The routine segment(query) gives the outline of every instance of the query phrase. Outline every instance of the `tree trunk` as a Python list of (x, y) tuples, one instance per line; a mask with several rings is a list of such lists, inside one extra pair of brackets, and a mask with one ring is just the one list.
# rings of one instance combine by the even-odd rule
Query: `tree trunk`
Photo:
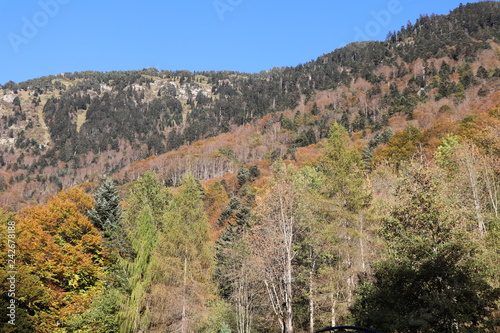
[(481, 206), (478, 186), (478, 178), (477, 173), (475, 167), (475, 162), (473, 154), (474, 154), (472, 147), (467, 147), (464, 155), (465, 161), (465, 166), (467, 170), (467, 174), (469, 182), (471, 187), (476, 215), (478, 222), (478, 228), (481, 235), (484, 236), (486, 229), (484, 220), (482, 214), (481, 210)]
[(332, 327), (336, 326), (336, 308), (335, 310), (336, 304), (336, 299), (334, 295), (334, 292), (332, 292), (331, 295), (331, 325)]
[(187, 294), (186, 296), (187, 290), (187, 253), (184, 258), (184, 262), (183, 281), (183, 300), (182, 304), (181, 323), (181, 333), (186, 333), (187, 331), (187, 319), (186, 315), (187, 301)]
[(313, 260), (313, 263), (309, 273), (309, 332), (312, 333), (314, 332), (314, 314), (315, 316), (314, 309), (314, 282), (313, 284), (314, 268), (315, 264)]

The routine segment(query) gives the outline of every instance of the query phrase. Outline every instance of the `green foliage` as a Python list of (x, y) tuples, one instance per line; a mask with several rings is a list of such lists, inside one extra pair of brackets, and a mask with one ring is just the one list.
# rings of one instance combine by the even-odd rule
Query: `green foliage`
[(369, 147), (365, 146), (362, 150), (362, 154), (363, 170), (368, 173), (369, 172), (372, 170), (372, 164), (373, 154)]
[(311, 110), (311, 114), (315, 116), (319, 114), (319, 110), (316, 102), (315, 102), (312, 109)]
[(152, 289), (160, 291), (150, 299), (155, 306), (151, 307), (152, 315), (151, 325), (162, 328), (166, 331), (173, 331), (175, 327), (181, 327), (185, 331), (195, 331), (198, 325), (203, 325), (204, 320), (203, 315), (207, 310), (212, 291), (213, 259), (213, 248), (209, 241), (209, 226), (202, 199), (202, 194), (197, 182), (192, 175), (188, 174), (183, 177), (183, 182), (179, 192), (174, 194), (166, 209), (159, 237), (158, 248), (153, 257), (157, 263), (156, 268), (152, 270), (154, 284)]
[(243, 167), (241, 167), (238, 172), (237, 176), (238, 182), (238, 184), (240, 187), (244, 185), (249, 179), (250, 175), (249, 170)]
[(7, 184), (5, 178), (6, 177), (2, 175), (1, 177), (0, 175), (0, 193), (2, 193), (6, 191), (7, 189)]
[(483, 79), (487, 79), (489, 78), (489, 74), (487, 70), (481, 65), (478, 69), (476, 75), (479, 78)]
[(281, 114), (280, 119), (281, 128), (287, 130), (291, 131), (295, 131), (295, 126), (292, 120), (286, 116), (282, 115)]
[(115, 226), (119, 225), (122, 214), (118, 192), (113, 182), (110, 178), (106, 178), (101, 185), (97, 189), (94, 194), (95, 205), (88, 213), (91, 220), (98, 229), (102, 230), (106, 230)]
[(467, 62), (462, 62), (464, 63), (461, 63), (458, 69), (458, 73), (460, 74), (460, 82), (463, 86), (463, 89), (467, 88), (471, 85), (475, 83), (475, 80), (474, 75), (472, 71), (471, 64)]
[(441, 145), (437, 149), (434, 156), (435, 156), (436, 161), (441, 167), (452, 170), (456, 170), (457, 167), (455, 159), (453, 157), (457, 148), (460, 146), (459, 138), (453, 134), (449, 134), (444, 137)]
[(384, 131), (385, 132), (377, 133), (374, 138), (370, 140), (369, 144), (369, 148), (372, 150), (376, 148), (378, 146), (382, 144), (386, 144), (393, 136), (395, 132), (391, 129), (393, 128), (389, 128)]
[(231, 325), (234, 321), (233, 315), (229, 304), (225, 300), (219, 299), (210, 304), (209, 314), (207, 319), (201, 323), (197, 328), (196, 332), (217, 333), (229, 333), (233, 332), (231, 329)]
[(161, 223), (168, 197), (166, 190), (152, 172), (148, 172), (137, 181), (127, 198), (127, 202), (129, 206), (125, 215), (125, 227), (127, 234), (132, 243), (133, 257), (124, 261), (122, 265), (127, 273), (126, 289), (127, 293), (119, 317), (121, 332), (145, 330), (149, 327), (152, 315), (148, 300), (150, 296), (151, 286), (154, 282), (153, 274), (157, 265), (154, 259), (154, 255), (158, 240)]
[(310, 145), (316, 143), (316, 136), (312, 128), (307, 129), (309, 130), (303, 132), (299, 135), (295, 141), (296, 148), (297, 147), (305, 147)]
[(250, 180), (253, 180), (260, 176), (260, 171), (257, 165), (252, 165), (249, 169), (250, 176)]
[(224, 323), (219, 332), (220, 333), (230, 333), (232, 332), (230, 327), (225, 323)]
[(105, 291), (97, 297), (94, 300), (90, 309), (78, 316), (71, 318), (68, 325), (69, 331), (77, 333), (93, 332), (94, 333), (116, 333), (120, 332), (119, 320), (118, 320), (117, 315), (120, 309), (118, 301), (122, 296), (117, 289), (105, 289)]
[(105, 181), (101, 190), (106, 192), (97, 192), (95, 200), (96, 204), (94, 209), (97, 214), (93, 215), (89, 212), (89, 216), (100, 216), (100, 221), (104, 221), (103, 225), (104, 243), (107, 248), (117, 252), (123, 258), (131, 256), (133, 252), (130, 240), (123, 229), (123, 214), (117, 189), (111, 181)]
[(343, 197), (343, 207), (349, 211), (355, 212), (364, 207), (371, 201), (371, 195), (359, 190), (364, 188), (365, 178), (363, 174), (361, 161), (359, 153), (353, 148), (348, 146), (349, 139), (347, 131), (338, 123), (334, 123), (331, 128), (329, 137), (324, 149), (324, 156), (319, 166), (321, 171), (330, 181), (326, 183), (321, 192), (326, 198)]
[(313, 286), (317, 285), (306, 299), (312, 299), (318, 306), (317, 319), (323, 322), (337, 321), (347, 317), (347, 309), (353, 298), (356, 277), (367, 269), (364, 263), (368, 259), (363, 252), (363, 247), (369, 247), (374, 235), (368, 236), (375, 221), (370, 215), (370, 209), (372, 202), (372, 194), (366, 185), (362, 162), (358, 151), (349, 145), (350, 141), (346, 130), (336, 122), (331, 128), (329, 137), (325, 144), (324, 155), (316, 170), (304, 169), (310, 191), (308, 198), (304, 195), (312, 210), (313, 217), (307, 227), (308, 231), (301, 245), (305, 251), (300, 255), (304, 265), (308, 269), (303, 273), (312, 274), (313, 278), (305, 276), (306, 281), (312, 281)]
[[(243, 236), (250, 230), (251, 224), (251, 209), (254, 199), (250, 193), (240, 193), (240, 196), (232, 197), (229, 204), (222, 212), (219, 221), (221, 225), (225, 222), (229, 221), (220, 235), (217, 240), (215, 249), (216, 251), (215, 259), (216, 263), (214, 276), (219, 288), (219, 291), (224, 298), (229, 298), (231, 293), (231, 285), (228, 278), (230, 271), (237, 263), (232, 256), (240, 256), (232, 250), (245, 251), (247, 245), (243, 241)], [(253, 174), (257, 174), (254, 169)]]
[(393, 210), (390, 218), (385, 221), (384, 234), (389, 250), (389, 256), (376, 265), (372, 281), (366, 279), (358, 291), (359, 296), (353, 308), (354, 317), (360, 324), (387, 332), (465, 332), (486, 331), (490, 324), (488, 320), (495, 305), (495, 301), (499, 295), (499, 290), (494, 290), (485, 280), (484, 268), (477, 258), (478, 246), (464, 230), (461, 216), (453, 216), (453, 207), (443, 202), (439, 195), (439, 184), (422, 170), (413, 173), (397, 191), (400, 202)]

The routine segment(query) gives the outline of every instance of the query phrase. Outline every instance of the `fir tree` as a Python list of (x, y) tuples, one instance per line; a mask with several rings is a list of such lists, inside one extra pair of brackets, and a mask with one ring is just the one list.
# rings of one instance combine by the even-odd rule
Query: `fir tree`
[(94, 206), (88, 213), (90, 219), (96, 227), (104, 232), (105, 240), (105, 245), (109, 248), (119, 251), (121, 256), (125, 256), (130, 255), (130, 243), (123, 229), (123, 211), (121, 207), (119, 193), (112, 179), (106, 178), (101, 185), (97, 189), (94, 195)]
[(122, 216), (122, 210), (120, 204), (120, 200), (118, 192), (113, 182), (110, 178), (106, 178), (100, 187), (98, 187), (94, 195), (95, 205), (88, 213), (91, 220), (96, 227), (101, 230), (105, 230), (113, 226), (118, 224)]

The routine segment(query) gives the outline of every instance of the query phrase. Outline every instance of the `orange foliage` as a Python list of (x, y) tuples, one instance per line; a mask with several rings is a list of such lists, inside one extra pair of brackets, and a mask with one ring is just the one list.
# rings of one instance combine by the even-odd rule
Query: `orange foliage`
[(395, 117), (391, 117), (388, 121), (389, 123), (389, 127), (391, 127), (394, 131), (395, 132), (404, 130), (407, 126), (407, 121), (406, 116), (393, 116)]
[(459, 123), (458, 134), (462, 137), (472, 140), (477, 146), (485, 152), (496, 155), (500, 155), (500, 105), (492, 108), (487, 112), (482, 112), (475, 115), (468, 115)]
[(205, 194), (204, 196), (205, 210), (207, 214), (208, 219), (211, 226), (211, 230), (215, 230), (220, 229), (217, 223), (223, 209), (227, 206), (230, 201), (226, 191), (219, 181), (212, 181), (204, 183), (204, 190)]
[(416, 156), (422, 135), (421, 131), (414, 127), (409, 126), (403, 131), (397, 131), (387, 144), (377, 147), (374, 151), (374, 157), (373, 161), (374, 165), (379, 164), (381, 161), (386, 160), (392, 164), (398, 169), (403, 162), (408, 161)]
[(298, 148), (294, 155), (298, 165), (303, 166), (308, 165), (312, 165), (318, 162), (322, 155), (322, 153), (320, 149), (318, 149), (316, 144), (315, 144), (304, 147)]
[[(17, 258), (24, 271), (24, 279), (30, 280), (32, 285), (38, 288), (37, 294), (48, 295), (50, 299), (34, 299), (29, 310), (37, 313), (32, 319), (38, 332), (53, 332), (58, 325), (57, 321), (63, 321), (70, 316), (83, 311), (89, 306), (93, 294), (99, 287), (99, 282), (103, 274), (102, 261), (103, 257), (102, 239), (98, 231), (89, 220), (85, 212), (93, 206), (93, 199), (80, 188), (72, 188), (51, 199), (46, 205), (40, 205), (23, 209), (16, 217), (18, 233), (16, 240), (19, 253)], [(38, 309), (39, 303), (48, 303), (43, 307)]]

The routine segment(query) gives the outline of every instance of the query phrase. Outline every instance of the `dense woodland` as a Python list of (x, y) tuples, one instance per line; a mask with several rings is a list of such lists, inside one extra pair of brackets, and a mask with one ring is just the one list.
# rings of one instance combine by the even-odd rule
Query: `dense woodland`
[[(306, 64), (256, 73), (165, 71), (145, 69), (139, 71), (66, 73), (0, 86), (0, 215), (2, 233), (7, 234), (8, 221), (16, 221), (18, 306), (16, 328), (2, 322), (1, 332), (287, 332), (313, 332), (326, 326), (357, 324), (387, 332), (497, 332), (500, 328), (500, 221), (498, 205), (500, 194), (500, 4), (492, 0), (461, 6), (445, 16), (425, 15), (398, 31), (389, 33), (385, 42), (355, 42)], [(7, 291), (6, 261), (2, 261), (1, 280)], [(0, 313), (5, 319), (8, 296), (2, 295)], [(0, 245), (7, 248), (5, 236)]]

